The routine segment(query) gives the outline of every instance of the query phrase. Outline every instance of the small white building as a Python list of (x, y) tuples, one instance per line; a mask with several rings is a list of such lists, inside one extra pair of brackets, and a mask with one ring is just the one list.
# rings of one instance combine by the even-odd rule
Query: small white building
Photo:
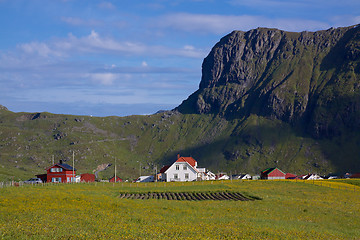
[(240, 174), (238, 175), (234, 175), (233, 174), (232, 179), (247, 180), (251, 180), (252, 178), (253, 177), (249, 174)]
[(167, 182), (176, 181), (192, 181), (201, 180), (206, 177), (204, 176), (206, 175), (205, 168), (197, 168), (197, 161), (191, 157), (180, 157), (178, 154), (178, 158), (169, 168), (168, 167), (164, 173)]
[(322, 180), (323, 178), (316, 174), (307, 174), (309, 175), (305, 175), (303, 178), (303, 180)]
[(137, 179), (136, 180), (135, 182), (154, 182), (154, 176), (152, 175), (148, 176), (141, 176)]
[(216, 180), (216, 175), (210, 171), (207, 171), (206, 174), (205, 180)]
[(215, 179), (220, 180), (228, 180), (231, 178), (226, 174), (221, 174), (217, 175), (217, 178)]

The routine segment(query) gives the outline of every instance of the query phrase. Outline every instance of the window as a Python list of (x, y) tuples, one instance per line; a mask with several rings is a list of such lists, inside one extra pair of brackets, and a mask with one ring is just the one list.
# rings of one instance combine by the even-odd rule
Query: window
[(178, 179), (178, 174), (174, 174), (174, 179)]
[(176, 165), (176, 170), (179, 170), (179, 165)]
[(185, 173), (185, 179), (189, 179), (189, 173)]
[(183, 170), (187, 170), (187, 165), (183, 165)]
[(57, 182), (61, 182), (61, 178), (52, 178), (52, 182), (57, 183)]
[(63, 169), (61, 168), (52, 168), (51, 167), (50, 172), (62, 172)]

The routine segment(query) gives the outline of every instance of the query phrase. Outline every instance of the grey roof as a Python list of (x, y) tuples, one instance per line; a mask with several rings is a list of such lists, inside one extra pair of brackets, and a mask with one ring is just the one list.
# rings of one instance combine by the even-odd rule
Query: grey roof
[(55, 164), (67, 170), (75, 170), (77, 169), (73, 169), (73, 167), (67, 164), (63, 164), (65, 163), (61, 164)]

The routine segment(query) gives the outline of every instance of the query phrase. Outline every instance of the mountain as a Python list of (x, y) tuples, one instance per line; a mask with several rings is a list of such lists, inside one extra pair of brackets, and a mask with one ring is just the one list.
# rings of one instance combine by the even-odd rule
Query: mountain
[(344, 129), (355, 131), (359, 129), (360, 123), (359, 79), (360, 67), (360, 28), (356, 26), (342, 28), (332, 28), (325, 31), (296, 33), (272, 29), (260, 28), (246, 32), (234, 31), (220, 40), (205, 59), (202, 68), (202, 77), (199, 89), (177, 108), (182, 113), (216, 114), (228, 118), (246, 118), (252, 114), (272, 119), (278, 119), (294, 126), (299, 126), (303, 128), (313, 137), (317, 138), (339, 136)]
[[(215, 45), (203, 63), (199, 89), (173, 111), (161, 111), (156, 114), (147, 116), (109, 117), (102, 118), (86, 116), (58, 115), (47, 113), (14, 113), (0, 106), (0, 179), (24, 179), (43, 172), (51, 163), (53, 155), (56, 160), (70, 160), (75, 151), (75, 166), (79, 173), (92, 172), (104, 164), (113, 164), (116, 157), (118, 175), (125, 179), (137, 178), (139, 174), (152, 174), (163, 165), (174, 161), (178, 153), (184, 156), (193, 156), (201, 167), (205, 167), (214, 172), (245, 173), (257, 174), (263, 169), (276, 166), (286, 172), (301, 174), (312, 172), (322, 174), (360, 171), (360, 101), (359, 97), (360, 91), (360, 27), (332, 28), (324, 31), (295, 33), (274, 29), (258, 28), (247, 32), (235, 31), (224, 37)], [(115, 170), (111, 167), (99, 173), (102, 178), (112, 177)]]

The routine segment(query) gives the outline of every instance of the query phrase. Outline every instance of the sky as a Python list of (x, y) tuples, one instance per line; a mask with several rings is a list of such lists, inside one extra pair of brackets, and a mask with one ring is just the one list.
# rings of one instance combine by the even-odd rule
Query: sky
[(260, 27), (266, 27), (297, 32), (323, 30), (332, 27), (350, 26), (360, 23), (360, 0), (225, 0), (219, 1), (213, 0), (125, 0), (121, 1), (83, 0), (0, 0), (0, 104), (15, 112), (48, 112), (60, 114), (103, 116), (119, 116), (152, 114), (160, 110), (170, 110), (176, 107), (192, 93), (197, 90), (201, 79), (201, 64), (211, 49), (221, 38), (234, 30), (246, 31)]

